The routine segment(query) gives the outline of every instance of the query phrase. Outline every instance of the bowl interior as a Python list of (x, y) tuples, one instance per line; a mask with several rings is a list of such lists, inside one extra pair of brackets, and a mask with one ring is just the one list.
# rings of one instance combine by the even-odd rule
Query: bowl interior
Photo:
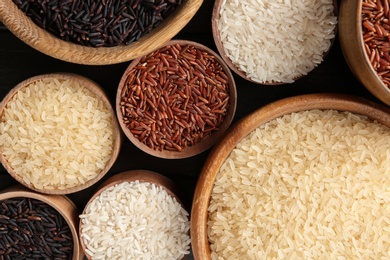
[[(223, 44), (221, 40), (220, 31), (218, 25), (221, 18), (220, 11), (225, 0), (216, 0), (213, 8), (212, 15), (212, 33), (214, 41), (219, 52), (222, 58), (230, 68), (234, 72), (241, 77), (253, 83), (265, 85), (278, 85), (287, 84), (284, 82), (278, 82), (274, 81), (270, 82), (269, 81), (259, 82), (255, 80), (248, 76), (246, 72), (239, 68), (231, 59), (227, 53)], [(321, 55), (324, 60), (331, 48), (334, 42), (335, 38), (334, 36), (331, 40), (329, 48)], [(333, 11), (335, 16), (338, 16), (338, 5), (337, 0), (333, 0), (334, 11)], [(306, 75), (301, 75), (294, 78), (293, 81), (295, 81), (305, 76)], [(337, 32), (337, 25), (334, 29), (335, 36)]]
[(228, 67), (220, 57), (214, 52), (205, 46), (195, 42), (183, 40), (173, 40), (160, 47), (163, 48), (167, 46), (178, 44), (183, 45), (187, 44), (201, 50), (205, 50), (207, 53), (212, 54), (221, 65), (225, 74), (226, 74), (228, 78), (229, 100), (229, 107), (223, 121), (217, 130), (194, 145), (185, 147), (182, 151), (160, 150), (156, 150), (146, 145), (133, 135), (124, 122), (123, 114), (120, 105), (122, 96), (126, 87), (126, 83), (132, 69), (138, 65), (141, 59), (139, 58), (131, 62), (131, 63), (124, 73), (119, 84), (116, 100), (116, 109), (119, 123), (124, 133), (134, 145), (143, 151), (156, 157), (172, 159), (191, 157), (200, 153), (208, 149), (218, 141), (223, 135), (230, 125), (234, 117), (236, 108), (237, 98), (236, 86), (234, 81), (234, 77)]
[(73, 240), (73, 260), (79, 260), (83, 259), (84, 255), (81, 245), (79, 241), (78, 232), (78, 217), (79, 213), (77, 208), (73, 202), (70, 199), (63, 195), (55, 195), (43, 194), (32, 191), (21, 185), (15, 185), (15, 186), (8, 188), (4, 190), (0, 193), (0, 200), (4, 200), (14, 198), (29, 198), (38, 200), (44, 202), (52, 207), (61, 214), (67, 223), (69, 227), (72, 234)]
[(12, 0), (5, 0), (0, 2), (0, 19), (7, 27), (11, 31), (19, 38), (27, 44), (45, 54), (58, 59), (78, 64), (93, 65), (101, 65), (114, 64), (128, 61), (144, 55), (156, 49), (164, 43), (168, 41), (178, 33), (192, 18), (196, 13), (204, 0), (184, 0), (180, 6), (156, 28), (146, 35), (137, 41), (125, 46), (107, 47), (99, 48), (87, 47), (64, 41), (56, 37), (39, 27), (20, 10), (17, 7)]
[(118, 157), (121, 146), (122, 136), (115, 112), (102, 88), (97, 84), (89, 79), (79, 75), (68, 73), (53, 73), (51, 74), (45, 74), (29, 78), (21, 82), (12, 89), (4, 98), (0, 105), (0, 116), (2, 116), (7, 105), (7, 102), (12, 99), (14, 95), (16, 95), (18, 91), (35, 82), (44, 79), (60, 79), (65, 80), (69, 79), (77, 82), (84, 86), (97, 96), (104, 103), (110, 114), (113, 126), (113, 146), (111, 156), (110, 158), (102, 170), (97, 174), (96, 178), (91, 179), (80, 185), (64, 189), (52, 189), (38, 188), (28, 183), (17, 173), (14, 170), (7, 160), (3, 153), (0, 154), (0, 161), (13, 178), (23, 185), (31, 189), (42, 193), (51, 194), (67, 194), (76, 192), (91, 186), (97, 182), (107, 173)]
[(342, 111), (347, 111), (358, 114), (364, 115), (385, 125), (390, 127), (390, 111), (388, 108), (357, 97), (338, 94), (310, 94), (301, 96), (292, 97), (277, 101), (261, 108), (244, 118), (232, 127), (218, 145), (214, 147), (206, 161), (199, 177), (195, 191), (192, 207), (191, 222), (191, 235), (193, 251), (195, 259), (211, 259), (207, 228), (208, 218), (208, 210), (210, 203), (210, 197), (214, 185), (214, 181), (220, 168), (236, 145), (246, 136), (255, 129), (271, 120), (290, 113), (295, 112), (316, 109), (332, 109)]

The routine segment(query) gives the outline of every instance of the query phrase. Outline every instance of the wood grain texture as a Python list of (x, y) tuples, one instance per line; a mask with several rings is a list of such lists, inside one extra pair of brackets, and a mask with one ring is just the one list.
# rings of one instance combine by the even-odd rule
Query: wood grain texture
[(390, 127), (390, 108), (356, 96), (337, 94), (307, 94), (283, 99), (269, 104), (261, 108), (246, 116), (233, 126), (221, 141), (214, 147), (206, 161), (202, 170), (196, 187), (192, 206), (191, 225), (191, 236), (194, 255), (195, 259), (204, 260), (211, 259), (207, 229), (208, 210), (211, 194), (216, 176), (220, 168), (236, 145), (253, 130), (269, 121), (284, 115), (295, 112), (314, 109), (333, 109), (341, 111), (348, 111), (354, 113), (368, 116), (370, 118)]
[(93, 185), (101, 179), (110, 169), (115, 162), (119, 154), (121, 148), (123, 135), (120, 128), (114, 109), (112, 107), (110, 102), (103, 89), (95, 82), (83, 76), (71, 73), (51, 73), (49, 74), (43, 74), (29, 78), (21, 82), (9, 91), (9, 92), (0, 103), (0, 117), (2, 117), (8, 101), (12, 99), (15, 94), (19, 91), (32, 83), (42, 79), (46, 79), (50, 78), (75, 81), (77, 82), (91, 91), (105, 104), (111, 115), (112, 121), (114, 128), (114, 144), (112, 154), (106, 165), (97, 175), (94, 179), (89, 180), (83, 184), (71, 188), (63, 189), (39, 189), (31, 184), (26, 183), (24, 179), (11, 167), (3, 153), (0, 153), (0, 162), (13, 178), (21, 184), (35, 191), (47, 194), (67, 194), (76, 192), (87, 188)]
[(78, 230), (79, 226), (79, 212), (76, 206), (70, 199), (63, 195), (53, 195), (43, 194), (32, 191), (25, 187), (21, 185), (16, 185), (3, 190), (0, 194), (0, 200), (2, 200), (21, 197), (26, 198), (30, 198), (42, 201), (51, 206), (61, 214), (69, 226), (73, 239), (73, 260), (80, 260), (84, 258), (84, 254), (79, 240)]
[(27, 44), (39, 51), (50, 56), (61, 60), (79, 64), (92, 65), (101, 65), (114, 64), (128, 61), (144, 55), (156, 49), (176, 35), (192, 18), (196, 13), (204, 0), (186, 0), (168, 17), (156, 28), (141, 38), (141, 39), (126, 46), (106, 47), (102, 47), (96, 48), (83, 46), (61, 40), (38, 26), (29, 18), (10, 0), (0, 0), (0, 21), (6, 25), (10, 31)]
[(229, 68), (218, 54), (206, 46), (193, 41), (185, 40), (172, 40), (160, 47), (178, 44), (183, 45), (187, 44), (193, 46), (198, 49), (203, 50), (215, 57), (215, 60), (219, 62), (228, 78), (229, 96), (229, 107), (224, 120), (217, 131), (214, 132), (209, 136), (203, 139), (198, 143), (192, 146), (186, 147), (181, 151), (155, 150), (146, 145), (133, 135), (124, 122), (120, 104), (122, 100), (122, 93), (124, 90), (128, 76), (133, 68), (138, 65), (141, 57), (132, 61), (124, 73), (120, 81), (116, 98), (116, 111), (121, 128), (129, 140), (136, 146), (143, 151), (149, 154), (160, 158), (171, 159), (176, 159), (192, 157), (207, 150), (208, 149), (221, 139), (233, 120), (235, 114), (237, 103), (237, 92), (234, 77)]
[(362, 0), (343, 0), (340, 5), (339, 24), (340, 45), (347, 62), (350, 68), (363, 85), (375, 96), (386, 104), (390, 105), (390, 90), (381, 80), (371, 65), (365, 51), (362, 33), (361, 14), (361, 10)]

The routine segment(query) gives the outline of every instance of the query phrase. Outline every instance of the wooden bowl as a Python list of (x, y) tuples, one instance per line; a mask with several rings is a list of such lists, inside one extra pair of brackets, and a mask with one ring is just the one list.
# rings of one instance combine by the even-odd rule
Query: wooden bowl
[(340, 94), (309, 94), (307, 95), (297, 96), (283, 99), (267, 105), (253, 112), (241, 120), (232, 127), (225, 136), (212, 150), (204, 165), (197, 183), (194, 195), (191, 214), (191, 236), (193, 252), (195, 259), (211, 259), (207, 228), (208, 214), (208, 210), (210, 203), (210, 198), (216, 176), (219, 171), (221, 166), (225, 161), (231, 152), (242, 139), (255, 129), (273, 119), (295, 112), (316, 109), (332, 109), (342, 111), (347, 111), (358, 114), (364, 115), (385, 125), (390, 127), (390, 109), (381, 105), (357, 97)]
[(128, 61), (146, 54), (156, 49), (172, 38), (190, 21), (202, 4), (203, 0), (184, 0), (182, 4), (154, 30), (137, 41), (126, 46), (106, 47), (101, 47), (97, 48), (91, 47), (87, 47), (64, 41), (54, 36), (38, 26), (17, 7), (12, 0), (5, 0), (0, 2), (0, 21), (6, 25), (10, 31), (27, 44), (39, 51), (45, 54), (61, 60), (79, 64), (92, 65), (101, 65), (114, 64)]
[[(98, 187), (96, 191), (87, 203), (83, 213), (81, 214), (85, 214), (86, 207), (104, 191), (109, 188), (118, 184), (125, 182), (132, 182), (137, 181), (150, 183), (163, 188), (171, 196), (177, 200), (185, 210), (186, 208), (183, 202), (185, 198), (182, 197), (181, 191), (177, 185), (165, 176), (155, 172), (146, 170), (132, 170), (116, 174), (105, 181)], [(90, 255), (86, 252), (86, 246), (84, 240), (82, 236), (82, 219), (80, 219), (79, 228), (80, 243), (87, 259), (92, 259)]]
[(343, 0), (340, 5), (339, 22), (339, 34), (340, 44), (345, 58), (351, 70), (362, 84), (375, 96), (383, 102), (390, 106), (390, 88), (385, 85), (374, 69), (366, 52), (363, 38), (362, 23), (362, 0)]
[[(215, 44), (222, 58), (230, 68), (232, 70), (239, 76), (246, 80), (253, 83), (265, 85), (278, 85), (287, 84), (284, 82), (273, 82), (265, 81), (261, 82), (254, 80), (248, 76), (246, 72), (239, 68), (229, 57), (225, 49), (221, 40), (220, 31), (218, 25), (220, 18), (220, 10), (225, 0), (216, 0), (213, 8), (212, 15), (212, 33)], [(334, 6), (334, 12), (337, 17), (338, 14), (338, 7), (337, 0), (333, 0)], [(331, 45), (327, 51), (323, 53), (323, 60), (327, 56), (334, 42), (334, 37), (331, 41)], [(292, 80), (295, 81), (305, 76), (301, 75)], [(334, 33), (336, 35), (337, 31), (337, 27), (336, 25)]]
[(111, 157), (102, 170), (97, 174), (96, 178), (91, 179), (80, 185), (64, 189), (58, 189), (38, 188), (31, 184), (26, 182), (18, 173), (14, 171), (13, 167), (10, 165), (2, 151), (0, 155), (0, 161), (4, 167), (14, 179), (23, 185), (31, 189), (42, 193), (51, 194), (67, 194), (76, 192), (82, 190), (91, 186), (100, 180), (108, 171), (112, 166), (116, 160), (120, 151), (122, 142), (122, 134), (114, 111), (109, 100), (104, 91), (98, 84), (91, 80), (80, 75), (68, 73), (52, 73), (50, 74), (44, 74), (32, 77), (25, 80), (16, 85), (4, 98), (0, 104), (0, 118), (4, 116), (4, 111), (8, 103), (14, 96), (18, 94), (18, 91), (24, 88), (34, 82), (44, 79), (48, 79), (71, 80), (79, 83), (79, 84), (84, 86), (93, 93), (102, 101), (109, 111), (112, 119), (113, 129), (113, 138), (114, 140)]
[[(214, 56), (216, 61), (222, 66), (222, 68), (228, 79), (229, 99), (229, 105), (227, 113), (217, 131), (215, 131), (209, 136), (204, 138), (199, 142), (191, 146), (187, 146), (180, 151), (165, 150), (156, 150), (141, 142), (138, 138), (134, 136), (124, 122), (124, 117), (121, 108), (122, 95), (126, 87), (127, 78), (135, 75), (131, 75), (131, 71), (138, 65), (143, 56), (133, 61), (132, 61), (124, 73), (119, 84), (116, 100), (116, 109), (119, 123), (124, 133), (135, 146), (147, 153), (156, 157), (170, 159), (187, 158), (198, 154), (208, 149), (218, 141), (223, 135), (230, 125), (234, 117), (237, 103), (237, 96), (234, 78), (228, 67), (220, 57), (220, 56), (207, 47), (196, 42), (183, 40), (172, 40), (161, 47), (162, 50), (165, 46), (171, 46), (177, 44), (181, 46), (186, 45), (193, 46), (198, 49)], [(144, 90), (145, 94), (146, 96), (146, 91)]]
[(3, 200), (21, 197), (35, 199), (43, 202), (49, 205), (59, 212), (65, 220), (69, 226), (70, 230), (72, 234), (73, 242), (73, 260), (79, 260), (83, 259), (84, 255), (81, 245), (79, 241), (78, 233), (79, 217), (79, 212), (77, 208), (73, 202), (67, 197), (63, 195), (55, 195), (43, 194), (32, 191), (25, 187), (21, 185), (16, 185), (6, 189), (0, 192), (0, 200)]

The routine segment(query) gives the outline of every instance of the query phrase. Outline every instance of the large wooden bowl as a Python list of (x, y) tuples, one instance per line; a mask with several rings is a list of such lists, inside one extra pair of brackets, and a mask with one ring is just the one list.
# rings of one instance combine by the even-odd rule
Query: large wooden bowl
[(203, 0), (184, 0), (182, 4), (154, 30), (137, 41), (126, 46), (108, 47), (98, 47), (100, 48), (87, 47), (64, 41), (56, 37), (39, 27), (16, 6), (12, 0), (2, 0), (0, 3), (0, 20), (12, 32), (20, 39), (30, 46), (43, 53), (58, 59), (74, 63), (89, 65), (99, 65), (114, 64), (128, 61), (147, 54), (172, 38), (190, 21), (202, 4)]
[[(146, 170), (131, 170), (123, 172), (117, 174), (104, 181), (97, 189), (93, 195), (88, 201), (86, 207), (103, 192), (107, 189), (118, 184), (125, 182), (133, 182), (138, 181), (141, 183), (150, 183), (162, 188), (179, 203), (181, 204), (183, 208), (187, 210), (185, 205), (183, 196), (179, 187), (175, 183), (165, 176), (155, 172)], [(79, 229), (80, 243), (83, 250), (87, 259), (92, 259), (90, 255), (86, 252), (86, 246), (84, 240), (82, 236), (82, 221), (80, 218), (79, 223)], [(182, 260), (186, 259), (185, 255)]]
[(21, 185), (17, 185), (1, 191), (0, 196), (0, 200), (4, 200), (14, 198), (20, 198), (18, 197), (35, 199), (43, 202), (49, 205), (53, 208), (60, 213), (67, 223), (69, 227), (72, 234), (73, 242), (73, 260), (81, 260), (85, 257), (80, 243), (78, 233), (79, 217), (79, 212), (77, 208), (73, 202), (67, 197), (63, 195), (54, 195), (44, 194), (38, 193), (27, 188)]
[(363, 0), (343, 0), (340, 5), (339, 20), (339, 37), (342, 50), (348, 65), (357, 78), (369, 91), (379, 99), (388, 105), (390, 105), (390, 88), (385, 85), (379, 77), (371, 64), (368, 56), (366, 53), (364, 45), (362, 27), (362, 17), (361, 12)]
[(198, 49), (214, 56), (215, 60), (222, 66), (224, 72), (228, 78), (229, 100), (229, 107), (223, 121), (216, 131), (213, 132), (208, 136), (204, 138), (199, 142), (191, 146), (185, 147), (181, 151), (161, 150), (156, 150), (141, 142), (138, 138), (134, 136), (124, 122), (120, 105), (123, 92), (126, 86), (127, 79), (134, 67), (138, 65), (142, 57), (139, 58), (132, 61), (121, 78), (117, 92), (116, 101), (116, 110), (120, 126), (127, 137), (136, 147), (145, 152), (156, 157), (168, 159), (178, 159), (191, 157), (203, 152), (213, 146), (224, 134), (230, 125), (234, 117), (237, 104), (237, 93), (234, 78), (229, 68), (220, 56), (209, 48), (196, 42), (184, 40), (172, 40), (161, 46), (163, 47), (177, 44), (193, 46)]
[(271, 120), (290, 113), (315, 109), (332, 109), (342, 111), (347, 111), (358, 114), (364, 115), (385, 125), (390, 127), (390, 109), (381, 105), (373, 103), (364, 99), (352, 96), (337, 94), (310, 94), (283, 99), (267, 105), (253, 112), (234, 125), (220, 142), (214, 148), (211, 152), (205, 163), (198, 180), (194, 195), (191, 216), (191, 235), (194, 258), (204, 260), (211, 259), (207, 229), (208, 213), (208, 208), (210, 204), (210, 198), (216, 176), (220, 168), (231, 152), (240, 141), (242, 139), (255, 129)]
[(80, 185), (64, 189), (45, 189), (47, 188), (39, 189), (31, 184), (26, 182), (12, 167), (8, 162), (5, 156), (0, 151), (0, 161), (4, 167), (13, 178), (21, 184), (35, 191), (48, 194), (67, 194), (76, 192), (88, 188), (100, 180), (109, 170), (115, 162), (119, 154), (122, 143), (122, 132), (120, 131), (120, 127), (117, 121), (116, 115), (106, 94), (103, 89), (95, 82), (81, 75), (69, 73), (53, 73), (49, 74), (43, 74), (26, 79), (18, 84), (5, 96), (0, 104), (0, 119), (2, 116), (9, 100), (11, 100), (14, 95), (17, 95), (18, 91), (24, 88), (34, 82), (44, 79), (61, 79), (65, 80), (69, 79), (77, 82), (88, 89), (95, 94), (97, 98), (101, 99), (111, 115), (112, 122), (114, 129), (113, 134), (114, 142), (110, 159), (102, 170), (97, 174), (96, 178), (91, 179)]

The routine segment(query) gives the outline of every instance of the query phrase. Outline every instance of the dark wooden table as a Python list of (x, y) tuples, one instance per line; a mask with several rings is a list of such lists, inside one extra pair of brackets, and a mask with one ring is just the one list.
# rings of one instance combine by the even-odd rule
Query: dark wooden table
[[(251, 83), (235, 75), (238, 97), (236, 113), (233, 124), (249, 113), (271, 102), (288, 97), (302, 94), (331, 92), (351, 94), (363, 97), (381, 103), (360, 84), (351, 72), (342, 54), (337, 36), (332, 48), (322, 64), (309, 74), (292, 84), (273, 86), (260, 85)], [(130, 62), (105, 66), (90, 66), (67, 63), (47, 56), (30, 47), (14, 36), (5, 26), (0, 24), (0, 97), (3, 98), (9, 90), (21, 81), (35, 75), (53, 72), (73, 72), (90, 78), (104, 87), (113, 105), (119, 80)], [(123, 145), (118, 159), (103, 180), (113, 175), (127, 170), (140, 169), (151, 170), (162, 174), (168, 177), (180, 186), (188, 202), (188, 209), (190, 209), (197, 180), (209, 151), (187, 159), (174, 159), (168, 160), (156, 158), (141, 151), (124, 138)], [(191, 21), (175, 38), (196, 41), (216, 50), (211, 31), (211, 16), (214, 0), (205, 0), (199, 11)], [(68, 195), (82, 211), (86, 203), (101, 182), (83, 191)], [(0, 190), (8, 187), (17, 183), (10, 176), (4, 168), (0, 166)]]

